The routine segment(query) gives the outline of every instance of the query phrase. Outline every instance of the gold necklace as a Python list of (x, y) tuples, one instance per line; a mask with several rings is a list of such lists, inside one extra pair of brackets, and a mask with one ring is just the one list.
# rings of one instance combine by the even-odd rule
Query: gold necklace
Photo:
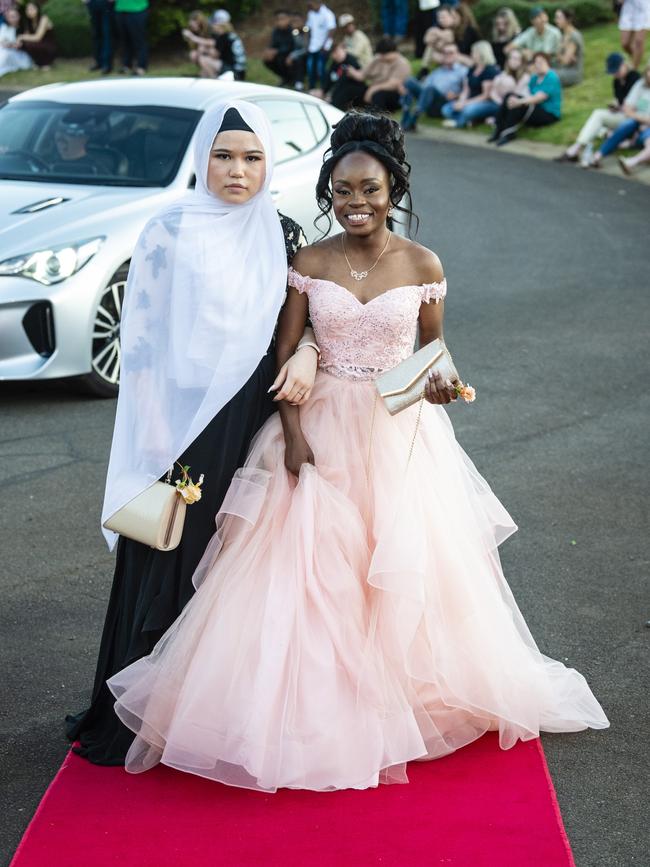
[(373, 265), (365, 271), (357, 271), (353, 269), (346, 252), (345, 245), (345, 233), (341, 234), (343, 254), (350, 270), (350, 274), (356, 281), (360, 281), (366, 278), (371, 271), (375, 268), (388, 247), (391, 237), (391, 233), (389, 230), (387, 240), (382, 250)]

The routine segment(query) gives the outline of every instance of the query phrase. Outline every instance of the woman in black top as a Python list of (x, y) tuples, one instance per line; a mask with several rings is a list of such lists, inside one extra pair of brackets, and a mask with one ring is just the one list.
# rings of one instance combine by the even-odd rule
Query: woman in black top
[[(188, 508), (181, 542), (174, 551), (160, 551), (122, 536), (118, 540), (115, 572), (100, 647), (91, 704), (85, 712), (67, 718), (67, 736), (78, 743), (75, 752), (98, 765), (122, 765), (133, 735), (121, 724), (113, 710), (114, 701), (106, 686), (106, 680), (123, 667), (149, 653), (183, 608), (193, 593), (192, 577), (214, 531), (214, 520), (237, 468), (243, 464), (252, 438), (278, 405), (268, 393), (276, 375), (274, 337), (268, 351), (262, 357), (253, 373), (237, 392), (210, 421), (178, 459), (180, 465), (189, 465), (196, 481), (199, 472), (205, 476), (200, 501)], [(307, 348), (293, 357), (301, 359), (289, 374), (282, 391), (276, 396), (287, 395), (297, 403), (289, 380), (306, 382), (315, 375), (315, 357), (312, 349)], [(300, 225), (280, 214), (288, 265), (304, 240)], [(129, 284), (124, 309), (127, 316), (134, 317), (138, 312), (140, 292)], [(218, 132), (242, 129), (242, 118), (231, 118), (231, 127), (226, 127), (226, 117)], [(161, 257), (161, 268), (173, 260), (172, 245)], [(128, 356), (127, 341), (123, 334), (124, 360)], [(148, 309), (146, 313), (155, 324), (155, 312)], [(215, 238), (215, 255), (218, 256), (218, 234)], [(241, 322), (241, 332), (245, 335), (247, 323)], [(132, 269), (137, 280), (139, 264), (133, 269), (134, 255)], [(247, 238), (247, 248), (258, 240)], [(114, 437), (111, 463), (117, 445)], [(275, 255), (281, 260), (283, 254), (279, 250)], [(116, 433), (120, 416), (118, 407)], [(134, 298), (129, 307), (129, 295)]]

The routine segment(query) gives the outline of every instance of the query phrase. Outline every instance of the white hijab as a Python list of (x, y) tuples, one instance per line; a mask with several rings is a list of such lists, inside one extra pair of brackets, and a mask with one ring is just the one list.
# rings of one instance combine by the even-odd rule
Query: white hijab
[[(152, 218), (143, 230), (131, 261), (124, 301), (121, 330), (121, 381), (101, 523), (159, 479), (252, 375), (269, 346), (286, 291), (287, 265), (282, 226), (269, 192), (274, 163), (271, 127), (262, 109), (244, 101), (233, 100), (208, 110), (198, 124), (194, 145), (196, 189)], [(208, 191), (207, 176), (211, 149), (227, 109), (235, 108), (261, 141), (267, 159), (264, 187), (245, 204), (227, 204)], [(103, 531), (111, 550), (117, 539), (115, 533)], [(204, 468), (192, 465), (190, 472), (195, 482)]]

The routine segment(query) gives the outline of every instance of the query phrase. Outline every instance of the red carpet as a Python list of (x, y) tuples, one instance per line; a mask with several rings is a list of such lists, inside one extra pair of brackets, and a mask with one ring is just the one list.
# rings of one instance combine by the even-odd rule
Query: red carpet
[(231, 788), (160, 767), (141, 776), (129, 776), (120, 768), (98, 768), (70, 753), (48, 790), (12, 862), (12, 867), (102, 867), (120, 864), (141, 867), (313, 867), (368, 867), (420, 867), (442, 864), (475, 867), (575, 867), (539, 740), (530, 742), (503, 753), (491, 734), (451, 756), (434, 762), (409, 764), (410, 784), (385, 786), (361, 792), (312, 793), (284, 790), (272, 795)]

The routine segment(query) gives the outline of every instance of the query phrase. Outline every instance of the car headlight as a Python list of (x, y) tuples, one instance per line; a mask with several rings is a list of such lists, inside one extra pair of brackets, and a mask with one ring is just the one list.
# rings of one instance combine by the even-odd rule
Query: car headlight
[(63, 281), (81, 269), (96, 253), (106, 238), (101, 236), (71, 244), (41, 250), (4, 260), (0, 262), (0, 276), (17, 275), (33, 279), (45, 285), (49, 285)]

